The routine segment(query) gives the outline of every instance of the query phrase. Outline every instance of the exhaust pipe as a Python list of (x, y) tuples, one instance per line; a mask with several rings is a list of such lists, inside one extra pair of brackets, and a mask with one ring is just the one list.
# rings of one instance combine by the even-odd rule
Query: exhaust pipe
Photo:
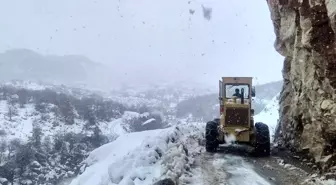
[(244, 104), (244, 88), (241, 88), (241, 104)]

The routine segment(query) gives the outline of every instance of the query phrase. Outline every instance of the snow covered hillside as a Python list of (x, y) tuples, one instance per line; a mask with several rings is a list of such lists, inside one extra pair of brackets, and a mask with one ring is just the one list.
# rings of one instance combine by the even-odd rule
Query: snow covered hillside
[[(31, 86), (31, 84), (26, 84), (31, 88), (24, 88), (15, 84), (0, 85), (0, 178), (6, 182), (10, 183), (47, 185), (56, 184), (66, 178), (70, 178), (77, 175), (80, 170), (82, 161), (88, 156), (89, 152), (102, 145), (114, 140), (121, 135), (131, 132), (166, 128), (168, 126), (164, 116), (160, 112), (150, 110), (145, 106), (139, 107), (129, 107), (117, 102), (100, 96), (96, 94), (89, 95), (83, 94), (74, 97), (74, 93), (67, 93), (64, 91), (56, 91), (52, 88)], [(16, 173), (9, 173), (14, 170)]]

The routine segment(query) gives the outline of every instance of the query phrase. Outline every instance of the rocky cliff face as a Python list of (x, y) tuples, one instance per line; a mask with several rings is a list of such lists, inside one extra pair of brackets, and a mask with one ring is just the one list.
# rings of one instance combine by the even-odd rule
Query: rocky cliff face
[(283, 69), (283, 75), (284, 83), (280, 101), (280, 122), (279, 139), (285, 146), (300, 152), (307, 152), (318, 163), (320, 163), (323, 168), (331, 166), (336, 156), (336, 51), (336, 46), (335, 42), (336, 30), (336, 0), (267, 0), (270, 10), (276, 36), (275, 47), (278, 52), (285, 57)]

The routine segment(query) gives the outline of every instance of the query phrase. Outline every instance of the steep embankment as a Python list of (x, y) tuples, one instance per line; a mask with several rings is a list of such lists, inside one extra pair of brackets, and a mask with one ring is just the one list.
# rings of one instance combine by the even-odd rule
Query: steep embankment
[(203, 138), (202, 133), (204, 129), (204, 124), (195, 124), (182, 124), (178, 126), (164, 129), (131, 133), (122, 136), (114, 141), (99, 148), (91, 152), (90, 156), (84, 161), (83, 173), (73, 180), (70, 185), (133, 185), (149, 185), (161, 179), (171, 179), (176, 182), (187, 182), (191, 174), (190, 170), (194, 159), (193, 157), (201, 152), (200, 142)]
[(334, 166), (333, 162), (336, 155), (336, 102), (336, 95), (335, 91), (336, 87), (336, 52), (335, 48), (336, 14), (336, 3), (332, 0), (316, 0), (290, 1), (268, 0), (268, 3), (275, 30), (276, 36), (275, 48), (279, 53), (285, 57), (283, 72), (284, 84), (280, 99), (280, 129), (279, 133), (281, 133), (279, 140), (283, 141), (287, 147), (297, 151), (303, 151), (311, 155), (315, 161), (323, 167)]

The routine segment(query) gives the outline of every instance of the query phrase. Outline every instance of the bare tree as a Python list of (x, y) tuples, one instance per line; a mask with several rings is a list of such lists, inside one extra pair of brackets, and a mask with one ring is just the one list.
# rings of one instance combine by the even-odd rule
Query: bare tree
[(7, 144), (6, 140), (1, 140), (0, 143), (0, 163), (2, 163), (2, 161), (3, 161), (5, 157), (5, 153), (7, 149)]

